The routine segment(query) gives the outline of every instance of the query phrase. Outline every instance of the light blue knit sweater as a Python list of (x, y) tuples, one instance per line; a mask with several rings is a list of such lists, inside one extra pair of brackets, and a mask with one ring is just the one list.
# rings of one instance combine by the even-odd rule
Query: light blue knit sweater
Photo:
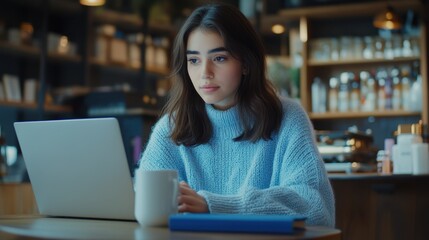
[(194, 147), (176, 146), (169, 137), (170, 127), (168, 117), (163, 116), (154, 127), (150, 138), (140, 162), (140, 168), (145, 170), (166, 169), (178, 169), (180, 180), (186, 181), (190, 186), (206, 199), (209, 209), (211, 213), (244, 213), (267, 214), (300, 214), (307, 217), (307, 224), (314, 225), (334, 226), (335, 218), (334, 200), (333, 193), (324, 166), (315, 143), (313, 128), (306, 114), (299, 104), (287, 99), (282, 99), (284, 115), (280, 131), (272, 136), (272, 140), (267, 141), (261, 140), (254, 143), (243, 141), (236, 142), (231, 140), (241, 134), (241, 128), (238, 118), (237, 106), (225, 111), (217, 111), (210, 105), (206, 105), (206, 110), (214, 128), (213, 136), (209, 143)]

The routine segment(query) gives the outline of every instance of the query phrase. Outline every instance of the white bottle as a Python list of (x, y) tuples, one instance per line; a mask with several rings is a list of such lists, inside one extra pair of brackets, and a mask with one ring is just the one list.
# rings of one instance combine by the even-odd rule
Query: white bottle
[(338, 95), (338, 108), (339, 112), (345, 112), (349, 111), (349, 73), (347, 72), (343, 72), (340, 76), (340, 85)]
[(330, 112), (334, 112), (338, 111), (338, 93), (339, 81), (336, 77), (332, 77), (329, 81), (329, 87), (330, 85), (329, 92), (329, 100), (328, 98), (329, 104), (329, 110)]
[(418, 75), (416, 81), (412, 84), (410, 98), (410, 104), (412, 108), (411, 110), (414, 111), (418, 111), (418, 112), (422, 111), (422, 80), (420, 75)]
[(326, 112), (326, 101), (327, 103), (326, 85), (322, 82), (320, 78), (316, 77), (313, 82), (311, 89), (312, 97), (312, 111), (316, 113), (321, 113)]
[(418, 144), (422, 143), (421, 130), (421, 124), (403, 124), (398, 126), (398, 130), (397, 143), (394, 148), (393, 153), (393, 172), (396, 174), (413, 174), (413, 167), (412, 144)]
[(319, 80), (321, 79), (316, 77), (313, 81), (313, 82), (311, 86), (311, 91), (312, 107), (312, 111), (313, 113), (317, 113), (320, 112), (319, 109), (319, 84), (321, 80)]
[(429, 147), (428, 143), (414, 143), (416, 144), (412, 144), (411, 148), (413, 163), (413, 174), (429, 174)]

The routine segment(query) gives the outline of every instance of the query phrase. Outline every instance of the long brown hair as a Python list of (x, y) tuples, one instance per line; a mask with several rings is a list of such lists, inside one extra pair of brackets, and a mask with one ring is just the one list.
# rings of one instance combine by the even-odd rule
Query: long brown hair
[(281, 103), (273, 87), (266, 77), (265, 51), (261, 39), (247, 19), (236, 7), (224, 4), (210, 4), (198, 8), (190, 15), (178, 33), (174, 43), (172, 55), (172, 68), (173, 84), (168, 101), (161, 114), (169, 114), (169, 121), (173, 123), (171, 137), (175, 144), (189, 146), (207, 143), (212, 135), (212, 126), (205, 109), (205, 103), (195, 90), (193, 86), (187, 70), (187, 63), (186, 52), (188, 38), (191, 32), (197, 28), (217, 32), (224, 40), (225, 48), (235, 57), (241, 61), (243, 68), (247, 73), (243, 76), (237, 92), (237, 101), (240, 120), (243, 130), (242, 134), (233, 139), (237, 141), (248, 140), (254, 142), (260, 139), (269, 140), (272, 134), (279, 129), (283, 115)]

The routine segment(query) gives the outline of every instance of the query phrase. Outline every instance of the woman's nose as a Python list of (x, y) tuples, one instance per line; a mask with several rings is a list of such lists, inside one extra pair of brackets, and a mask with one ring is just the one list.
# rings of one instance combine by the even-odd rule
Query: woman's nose
[(207, 61), (203, 64), (202, 73), (202, 78), (205, 79), (211, 79), (215, 76), (214, 75), (212, 71), (211, 65), (209, 61)]

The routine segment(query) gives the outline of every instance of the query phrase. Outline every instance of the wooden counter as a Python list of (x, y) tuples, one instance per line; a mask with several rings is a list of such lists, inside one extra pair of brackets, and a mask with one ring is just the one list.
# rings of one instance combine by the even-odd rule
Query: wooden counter
[(363, 239), (367, 240), (378, 239), (428, 239), (429, 233), (429, 175), (388, 175), (366, 174), (341, 174), (335, 175), (329, 175), (334, 192), (336, 201), (336, 227), (342, 231), (343, 239), (351, 240), (356, 239)]

